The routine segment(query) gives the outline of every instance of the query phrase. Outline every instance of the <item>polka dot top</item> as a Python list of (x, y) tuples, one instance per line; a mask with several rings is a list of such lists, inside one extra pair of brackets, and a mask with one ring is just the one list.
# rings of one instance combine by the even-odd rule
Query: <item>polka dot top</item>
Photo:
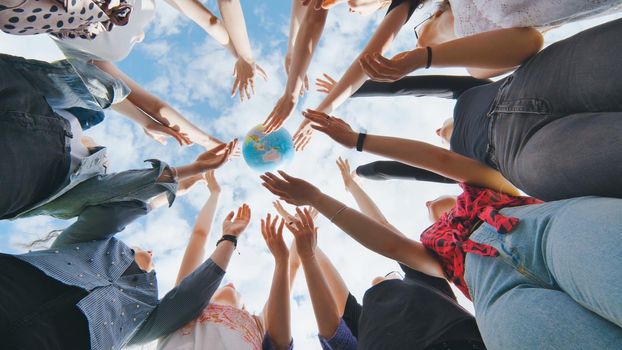
[[(0, 29), (8, 34), (23, 35), (30, 35), (47, 33), (60, 39), (71, 38), (93, 39), (99, 33), (111, 30), (115, 25), (120, 26), (127, 24), (132, 8), (123, 0), (13, 0), (0, 5)], [(111, 3), (115, 4), (111, 8)]]

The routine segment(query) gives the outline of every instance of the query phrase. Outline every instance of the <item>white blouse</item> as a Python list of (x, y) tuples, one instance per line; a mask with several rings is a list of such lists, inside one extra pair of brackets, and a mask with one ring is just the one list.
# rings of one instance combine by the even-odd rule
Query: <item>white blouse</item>
[(462, 37), (503, 28), (528, 27), (542, 28), (561, 24), (602, 14), (607, 11), (622, 10), (622, 1), (618, 0), (450, 0), (451, 6), (454, 18), (454, 30), (457, 37)]
[(90, 40), (79, 38), (72, 39), (68, 38), (57, 41), (58, 46), (67, 54), (71, 56), (81, 56), (81, 58), (108, 61), (120, 61), (127, 57), (135, 44), (142, 41), (144, 37), (144, 30), (150, 23), (155, 15), (155, 0), (128, 0), (127, 3), (132, 6), (132, 12), (128, 23), (123, 26), (115, 26), (111, 31), (100, 33), (94, 38)]

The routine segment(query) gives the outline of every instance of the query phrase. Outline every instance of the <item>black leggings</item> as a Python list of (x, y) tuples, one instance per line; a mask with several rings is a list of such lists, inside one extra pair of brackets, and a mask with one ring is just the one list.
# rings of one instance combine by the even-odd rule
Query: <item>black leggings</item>
[(364, 178), (375, 180), (404, 179), (451, 184), (456, 183), (456, 181), (426, 170), (415, 167), (395, 161), (378, 161), (362, 165), (356, 168), (356, 174)]
[(76, 305), (80, 300), (86, 296), (87, 292), (79, 288), (65, 285), (49, 277), (31, 265), (10, 255), (0, 254), (0, 312), (0, 339), (2, 339), (2, 349), (56, 349), (60, 350), (71, 349), (90, 349), (90, 340), (88, 324), (86, 318)]
[(521, 66), (509, 79), (508, 83), (500, 89), (497, 102), (492, 107), (493, 126), (492, 131), (492, 145), (494, 149), (494, 159), (503, 175), (516, 186), (532, 196), (548, 201), (590, 195), (622, 198), (622, 66), (619, 61), (622, 56), (622, 20), (616, 20), (585, 31), (552, 45)]

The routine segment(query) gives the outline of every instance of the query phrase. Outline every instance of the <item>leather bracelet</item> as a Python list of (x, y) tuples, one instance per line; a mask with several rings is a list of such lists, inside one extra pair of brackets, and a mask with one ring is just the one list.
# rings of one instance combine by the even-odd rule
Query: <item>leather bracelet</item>
[(216, 246), (218, 246), (221, 242), (225, 241), (229, 241), (233, 243), (234, 247), (234, 249), (237, 248), (237, 237), (233, 235), (224, 235), (217, 241)]
[(426, 45), (427, 56), (427, 60), (426, 64), (425, 69), (429, 69), (431, 67), (432, 59), (432, 51), (431, 47), (427, 46)]
[(358, 135), (357, 143), (356, 145), (356, 149), (358, 152), (362, 152), (363, 150), (364, 141), (367, 134), (363, 132), (360, 132)]

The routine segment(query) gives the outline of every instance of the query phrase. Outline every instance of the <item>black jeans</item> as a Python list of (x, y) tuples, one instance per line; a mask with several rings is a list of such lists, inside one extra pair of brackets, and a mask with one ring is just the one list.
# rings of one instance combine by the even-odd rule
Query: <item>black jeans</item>
[(529, 195), (548, 201), (590, 195), (622, 198), (622, 67), (620, 59), (622, 55), (622, 20), (616, 20), (585, 31), (552, 45), (521, 66), (500, 89), (489, 115), (492, 119), (489, 137), (492, 149), (489, 156), (506, 178)]
[(49, 277), (39, 270), (29, 264), (10, 255), (0, 254), (0, 312), (0, 339), (2, 339), (2, 349), (20, 350), (27, 349), (56, 349), (60, 350), (71, 349), (90, 349), (90, 340), (88, 324), (85, 317), (76, 305), (80, 300), (86, 296), (87, 292), (79, 288), (65, 285)]
[(66, 142), (66, 136), (70, 135), (68, 122), (54, 113), (43, 96), (37, 93), (30, 83), (25, 79), (7, 62), (0, 57), (0, 219), (11, 217), (22, 210), (52, 195), (65, 181), (70, 167), (69, 148)]

